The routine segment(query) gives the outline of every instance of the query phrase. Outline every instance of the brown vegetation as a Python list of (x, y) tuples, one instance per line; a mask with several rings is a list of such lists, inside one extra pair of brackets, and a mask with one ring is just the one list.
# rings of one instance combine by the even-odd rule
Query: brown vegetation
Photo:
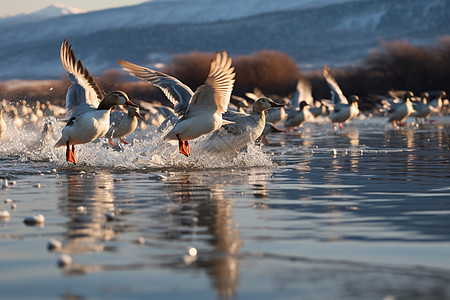
[[(411, 90), (416, 94), (426, 90), (446, 90), (450, 85), (450, 36), (443, 36), (436, 45), (431, 47), (414, 46), (405, 41), (380, 42), (380, 48), (374, 51), (356, 68), (343, 68), (330, 70), (346, 95), (357, 94), (363, 99), (362, 108), (368, 108), (373, 105), (374, 98), (370, 95), (384, 95), (391, 89)], [(285, 53), (274, 51), (262, 51), (249, 56), (241, 56), (233, 57), (233, 65), (236, 71), (236, 81), (233, 93), (241, 96), (257, 87), (269, 95), (287, 96), (294, 92), (297, 81), (302, 75), (312, 82), (313, 92), (314, 97), (318, 99), (330, 97), (330, 91), (320, 71), (301, 72), (295, 61)], [(30, 102), (37, 100), (45, 101), (49, 99), (53, 103), (63, 105), (65, 100), (65, 94), (70, 83), (66, 76), (60, 80), (27, 82), (0, 83), (0, 97), (15, 101), (26, 99)], [(175, 55), (170, 63), (162, 71), (175, 77), (186, 84), (194, 90), (203, 83), (208, 73), (211, 59), (215, 57), (213, 53), (196, 53)], [(125, 72), (117, 70), (110, 70), (100, 77), (96, 79), (101, 87), (107, 92), (114, 90), (122, 90), (128, 93), (132, 99), (141, 99), (149, 101), (157, 101), (168, 104), (167, 100), (159, 89), (143, 81), (129, 81), (129, 77)]]
[[(376, 98), (372, 95), (384, 95), (390, 90), (410, 90), (417, 95), (424, 91), (435, 90), (446, 90), (450, 85), (450, 36), (445, 36), (441, 38), (436, 46), (428, 47), (415, 46), (405, 41), (380, 42), (381, 47), (372, 52), (362, 63), (358, 68), (348, 69), (335, 69), (331, 72), (340, 85), (345, 95), (358, 94), (364, 101), (363, 108), (371, 106)], [(317, 72), (312, 72), (306, 75), (312, 82), (312, 84), (316, 98), (329, 98), (329, 92), (324, 81), (321, 73)]]

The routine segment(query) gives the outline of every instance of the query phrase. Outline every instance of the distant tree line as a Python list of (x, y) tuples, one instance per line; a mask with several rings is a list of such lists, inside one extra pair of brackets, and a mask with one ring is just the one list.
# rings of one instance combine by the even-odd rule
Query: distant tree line
[[(373, 95), (385, 95), (391, 89), (411, 90), (416, 94), (426, 90), (447, 90), (450, 86), (450, 36), (442, 36), (436, 45), (428, 47), (412, 45), (406, 41), (381, 41), (379, 48), (373, 51), (356, 67), (334, 69), (330, 70), (338, 82), (345, 95), (357, 94), (363, 100), (362, 107), (369, 109), (377, 99)], [(313, 96), (317, 99), (330, 98), (330, 91), (322, 75), (322, 70), (310, 71), (301, 71), (297, 63), (288, 55), (282, 52), (265, 50), (249, 56), (239, 56), (233, 57), (233, 65), (236, 71), (236, 81), (233, 93), (241, 96), (257, 87), (269, 95), (276, 95), (280, 97), (290, 97), (294, 93), (297, 80), (303, 78), (312, 82)], [(194, 53), (174, 55), (171, 62), (161, 70), (179, 79), (194, 90), (203, 83), (208, 73), (211, 59), (215, 57), (213, 53)], [(62, 80), (43, 82), (41, 86), (32, 85), (11, 89), (5, 84), (0, 83), (0, 97), (13, 101), (24, 99), (29, 101), (38, 100), (47, 100), (63, 105), (65, 100), (65, 92), (70, 84), (65, 76)], [(143, 81), (130, 81), (129, 77), (125, 72), (117, 70), (111, 70), (96, 79), (105, 91), (118, 90), (123, 90), (129, 94), (131, 98), (168, 103), (159, 89)]]

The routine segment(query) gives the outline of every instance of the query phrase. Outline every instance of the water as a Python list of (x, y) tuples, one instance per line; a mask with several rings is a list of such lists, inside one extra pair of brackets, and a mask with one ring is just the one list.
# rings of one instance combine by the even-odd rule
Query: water
[[(0, 144), (0, 177), (8, 179), (9, 187), (0, 190), (0, 210), (9, 210), (11, 217), (0, 222), (0, 298), (11, 299), (212, 299), (216, 298), (263, 299), (450, 299), (450, 151), (450, 117), (437, 117), (433, 124), (391, 129), (384, 118), (356, 120), (337, 133), (333, 132), (330, 124), (306, 124), (299, 133), (270, 135), (267, 147), (252, 146), (238, 155), (229, 157), (208, 156), (199, 149), (201, 141), (191, 144), (192, 157), (186, 158), (177, 152), (177, 147), (161, 140), (150, 127), (128, 138), (133, 143), (118, 151), (106, 147), (104, 141), (77, 147), (79, 165), (71, 166), (64, 162), (65, 150), (52, 148), (60, 132), (61, 124), (43, 141), (38, 129), (11, 130)], [(46, 217), (44, 226), (25, 226), (23, 219), (41, 213)], [(56, 264), (61, 253), (70, 254), (73, 264), (61, 269)], [(53, 238), (63, 242), (63, 250), (47, 251), (47, 241)], [(8, 198), (14, 200), (18, 207), (14, 211), (3, 201)]]

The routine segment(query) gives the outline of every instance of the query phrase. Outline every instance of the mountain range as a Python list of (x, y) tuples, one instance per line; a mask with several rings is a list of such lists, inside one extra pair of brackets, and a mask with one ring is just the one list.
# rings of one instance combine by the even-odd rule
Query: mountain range
[(448, 16), (450, 9), (450, 0), (380, 0), (376, 1), (362, 0), (319, 1), (307, 0), (299, 1), (285, 0), (271, 1), (265, 0), (231, 1), (203, 0), (154, 0), (137, 5), (86, 13), (73, 13), (48, 17), (44, 19), (8, 22), (0, 18), (0, 81), (15, 78), (58, 78), (65, 73), (59, 60), (59, 48), (64, 38), (68, 38), (73, 45), (75, 52), (93, 74), (98, 74), (112, 68), (118, 68), (116, 60), (120, 58), (144, 65), (153, 65), (157, 63), (167, 63), (174, 54), (195, 52), (211, 52), (226, 49), (231, 56), (252, 54), (261, 50), (274, 50), (286, 52), (304, 69), (319, 69), (325, 64), (332, 66), (355, 65), (373, 49), (379, 46), (380, 39), (388, 40), (401, 39), (417, 45), (434, 45), (440, 36), (449, 35)]
[(58, 17), (86, 13), (83, 10), (62, 4), (58, 3), (55, 3), (42, 9), (31, 13), (26, 13), (10, 16), (6, 16), (0, 19), (0, 27), (9, 28), (16, 26), (20, 24), (36, 22)]

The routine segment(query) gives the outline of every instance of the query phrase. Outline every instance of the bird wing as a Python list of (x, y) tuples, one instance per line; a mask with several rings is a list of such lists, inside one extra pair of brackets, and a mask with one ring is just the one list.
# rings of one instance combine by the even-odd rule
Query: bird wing
[(249, 116), (249, 114), (241, 113), (228, 110), (229, 111), (225, 112), (222, 116), (222, 119), (227, 121), (234, 122), (238, 119), (244, 117)]
[(405, 90), (389, 90), (388, 93), (393, 99), (399, 99), (406, 93), (408, 92)]
[(393, 99), (387, 98), (389, 99), (383, 99), (381, 102), (383, 109), (384, 112), (388, 112), (391, 113), (398, 109), (402, 104), (401, 102), (397, 101), (399, 99)]
[(64, 68), (69, 74), (69, 80), (74, 83), (69, 88), (66, 95), (66, 115), (65, 119), (70, 119), (74, 113), (79, 107), (88, 106), (95, 108), (97, 108), (104, 95), (87, 68), (84, 67), (80, 59), (77, 61), (71, 45), (69, 45), (68, 40), (65, 39), (61, 45), (60, 54), (61, 61)]
[(344, 104), (348, 104), (347, 98), (344, 95), (336, 81), (331, 75), (329, 72), (330, 70), (329, 68), (326, 64), (323, 69), (323, 74), (331, 90), (331, 99), (335, 105), (340, 103)]
[(291, 100), (291, 108), (295, 110), (295, 109), (299, 108), (300, 101), (304, 101), (312, 107), (314, 103), (312, 95), (311, 83), (305, 80), (300, 79), (297, 83), (296, 91), (293, 98)]
[(129, 74), (136, 77), (149, 82), (160, 88), (168, 99), (174, 106), (175, 113), (180, 115), (184, 115), (188, 107), (190, 100), (194, 93), (189, 87), (177, 79), (167, 74), (144, 67), (119, 59), (118, 62)]
[(220, 114), (227, 111), (234, 83), (234, 78), (235, 76), (234, 69), (231, 65), (232, 61), (230, 57), (227, 56), (227, 52), (223, 51), (222, 53), (216, 51), (216, 57), (211, 62), (210, 70), (208, 76), (203, 85), (198, 88), (192, 97), (187, 110), (186, 113), (193, 113), (198, 110), (212, 110)]
[(305, 80), (304, 80), (300, 83), (302, 83), (300, 87), (300, 102), (303, 101), (305, 101), (308, 105), (313, 106), (314, 102), (314, 100), (312, 94), (312, 87), (310, 82)]
[(296, 88), (296, 90), (293, 97), (290, 101), (291, 108), (292, 110), (296, 110), (299, 106), (300, 100), (300, 95), (302, 87), (303, 84), (301, 80), (298, 80)]

